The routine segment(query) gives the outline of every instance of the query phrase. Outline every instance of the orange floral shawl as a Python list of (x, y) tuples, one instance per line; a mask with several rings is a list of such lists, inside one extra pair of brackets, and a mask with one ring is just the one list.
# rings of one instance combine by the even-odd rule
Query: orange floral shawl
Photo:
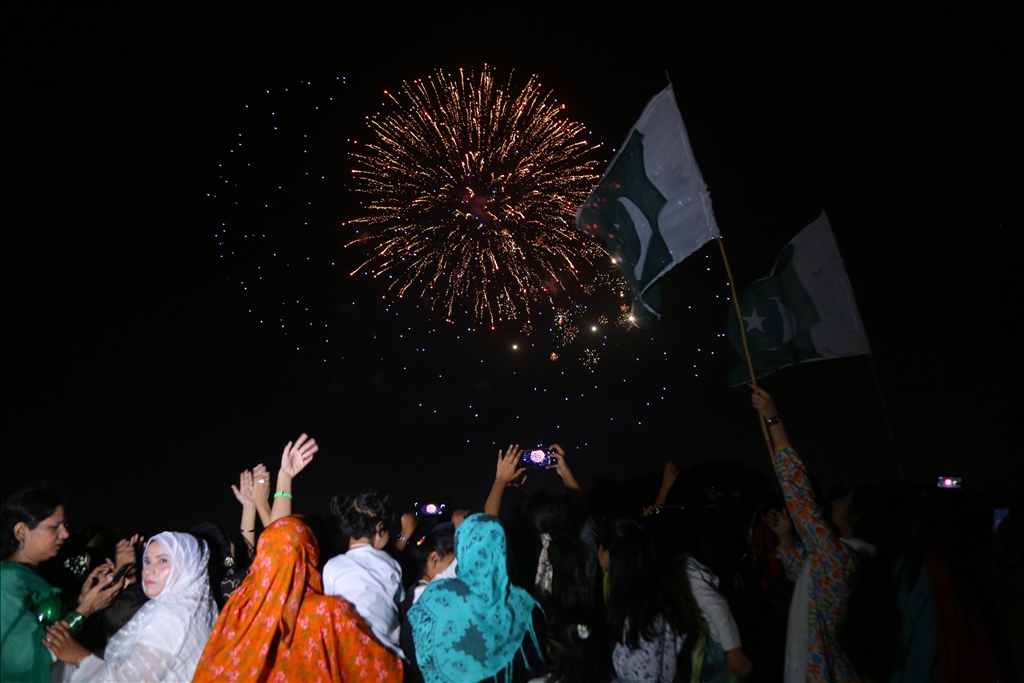
[(255, 559), (244, 582), (229, 598), (222, 611), (197, 667), (194, 682), (235, 681), (284, 682), (319, 681), (402, 682), (403, 671), (400, 659), (375, 640), (370, 629), (351, 604), (339, 598), (323, 595), (322, 579), (317, 567), (319, 548), (312, 531), (297, 517), (291, 515), (268, 526), (260, 538)]

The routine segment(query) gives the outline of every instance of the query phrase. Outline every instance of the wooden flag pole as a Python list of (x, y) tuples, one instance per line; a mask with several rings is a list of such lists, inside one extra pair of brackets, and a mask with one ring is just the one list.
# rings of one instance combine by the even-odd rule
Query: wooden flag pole
[[(757, 379), (754, 371), (743, 319), (731, 269), (724, 245), (724, 241), (720, 235), (717, 240), (725, 267), (735, 311), (741, 336), (745, 358), (751, 378), (751, 384), (757, 387)], [(774, 459), (774, 449), (769, 431), (763, 417), (758, 412), (758, 419), (770, 456)]]
[[(745, 358), (751, 378), (751, 384), (757, 387), (757, 379), (753, 368), (752, 361), (744, 326), (734, 280), (721, 235), (720, 234), (717, 240), (724, 263), (740, 331), (742, 340)], [(768, 449), (770, 458), (774, 459), (774, 450), (770, 433), (763, 417), (758, 412), (757, 417)], [(669, 71), (665, 69), (666, 81), (671, 85), (671, 79)]]
[(892, 458), (898, 474), (901, 480), (906, 479), (902, 466), (899, 460), (896, 456), (894, 438), (886, 403), (876, 368), (873, 359), (873, 353), (867, 353), (870, 369), (873, 379), (882, 411), (883, 419), (892, 452)]

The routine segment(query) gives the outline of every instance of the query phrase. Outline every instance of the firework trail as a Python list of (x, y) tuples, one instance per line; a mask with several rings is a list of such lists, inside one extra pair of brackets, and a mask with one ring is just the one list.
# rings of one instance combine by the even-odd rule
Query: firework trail
[(354, 156), (359, 191), (366, 194), (365, 215), (351, 222), (360, 229), (349, 245), (368, 243), (374, 253), (353, 272), (392, 278), (388, 290), (397, 297), (418, 296), (421, 304), (449, 319), (462, 312), (487, 325), (523, 317), (526, 325), (540, 306), (555, 309), (555, 299), (594, 291), (592, 285), (581, 281), (581, 268), (607, 256), (605, 251), (575, 230), (574, 214), (599, 178), (592, 152), (600, 147), (583, 140), (584, 125), (565, 119), (563, 110), (533, 75), (521, 89), (513, 88), (511, 74), (505, 85), (496, 84), (493, 70), (485, 66), (478, 76), (472, 72), (450, 75), (439, 71), (427, 79), (404, 82), (397, 96), (389, 94), (390, 111), (367, 119), (375, 139)]

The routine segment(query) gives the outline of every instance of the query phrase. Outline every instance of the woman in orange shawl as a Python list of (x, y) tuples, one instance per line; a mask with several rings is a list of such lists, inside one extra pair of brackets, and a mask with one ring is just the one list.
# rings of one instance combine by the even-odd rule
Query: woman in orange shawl
[(229, 598), (222, 611), (197, 667), (194, 682), (233, 681), (286, 682), (319, 681), (402, 682), (403, 672), (401, 660), (373, 638), (372, 631), (349, 603), (335, 597), (323, 595), (321, 575), (317, 568), (318, 544), (310, 529), (298, 517), (289, 516), (272, 523), (260, 537), (255, 559), (244, 582)]

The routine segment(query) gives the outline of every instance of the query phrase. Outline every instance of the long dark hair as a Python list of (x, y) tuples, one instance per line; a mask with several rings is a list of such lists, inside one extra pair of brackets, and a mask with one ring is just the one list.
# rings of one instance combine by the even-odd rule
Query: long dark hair
[(578, 535), (579, 528), (570, 518), (568, 507), (564, 497), (550, 490), (545, 489), (532, 493), (523, 506), (522, 512), (538, 534), (549, 534), (551, 538), (548, 547), (548, 557), (552, 567), (552, 592), (550, 596), (542, 595), (535, 590), (535, 595), (542, 605), (564, 608), (593, 604), (594, 595), (593, 586), (594, 582), (595, 558), (587, 551)]
[(21, 490), (13, 494), (5, 501), (0, 509), (0, 559), (6, 560), (17, 550), (19, 544), (14, 532), (14, 527), (23, 521), (29, 529), (35, 529), (40, 522), (52, 516), (58, 507), (64, 506), (63, 496), (54, 489), (46, 487), (38, 487)]
[(607, 605), (608, 622), (613, 639), (632, 649), (640, 648), (640, 639), (655, 640), (657, 618), (662, 615), (678, 633), (680, 626), (672, 600), (663, 578), (658, 571), (655, 545), (650, 533), (631, 520), (613, 520), (607, 526), (600, 545), (610, 553), (610, 593)]
[(602, 683), (612, 680), (615, 674), (611, 654), (611, 648), (606, 627), (599, 611), (593, 605), (557, 611), (551, 617), (548, 624), (547, 639), (549, 650), (549, 670), (551, 683)]

